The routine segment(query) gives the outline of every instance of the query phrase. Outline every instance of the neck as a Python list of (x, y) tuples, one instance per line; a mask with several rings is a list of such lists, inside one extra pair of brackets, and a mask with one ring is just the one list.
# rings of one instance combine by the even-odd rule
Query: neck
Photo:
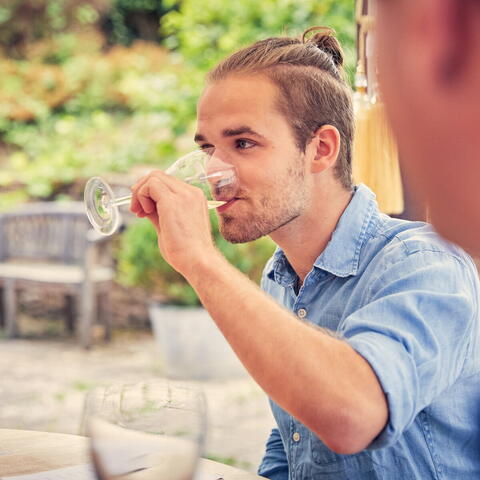
[(320, 188), (316, 188), (309, 205), (302, 214), (270, 235), (274, 242), (282, 248), (290, 264), (298, 276), (301, 285), (317, 258), (324, 250), (329, 242), (341, 216), (347, 207), (352, 197), (352, 192), (346, 190), (335, 181), (328, 185), (324, 185)]

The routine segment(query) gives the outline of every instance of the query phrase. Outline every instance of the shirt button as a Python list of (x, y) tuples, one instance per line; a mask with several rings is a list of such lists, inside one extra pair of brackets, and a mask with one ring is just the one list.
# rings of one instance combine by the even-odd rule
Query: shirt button
[(300, 434), (297, 432), (295, 432), (292, 436), (293, 441), (295, 442), (299, 442), (300, 440)]
[(300, 308), (297, 312), (298, 317), (303, 319), (304, 318), (306, 317), (307, 313), (306, 309), (302, 308)]

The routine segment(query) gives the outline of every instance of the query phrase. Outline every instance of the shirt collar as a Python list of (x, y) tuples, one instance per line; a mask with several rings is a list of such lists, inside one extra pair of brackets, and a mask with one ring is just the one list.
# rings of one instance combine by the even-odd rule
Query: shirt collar
[[(341, 217), (329, 242), (324, 250), (315, 261), (314, 267), (324, 270), (340, 277), (345, 277), (358, 274), (361, 249), (374, 225), (374, 219), (378, 217), (378, 209), (374, 194), (366, 185), (361, 184), (354, 189), (354, 195)], [(287, 286), (292, 285), (296, 280), (296, 275), (282, 250), (278, 247), (274, 254), (267, 276), (278, 283)]]

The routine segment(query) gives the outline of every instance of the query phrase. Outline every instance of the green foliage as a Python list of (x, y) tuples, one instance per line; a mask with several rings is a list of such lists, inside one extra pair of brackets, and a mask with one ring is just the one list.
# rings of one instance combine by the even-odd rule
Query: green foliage
[(227, 457), (210, 454), (206, 453), (205, 458), (224, 464), (239, 468), (246, 470), (250, 470), (252, 466), (250, 462), (241, 461), (236, 458), (231, 456)]
[(49, 65), (36, 61), (17, 61), (0, 58), (3, 86), (0, 90), (0, 132), (4, 131), (3, 140), (8, 146), (6, 158), (0, 174), (0, 188), (23, 184), (31, 197), (51, 197), (78, 179), (109, 172), (126, 172), (135, 164), (153, 164), (160, 168), (171, 162), (177, 155), (193, 147), (193, 141), (185, 142), (183, 134), (190, 128), (194, 118), (194, 104), (191, 91), (181, 86), (178, 79), (182, 74), (182, 67), (171, 63), (165, 49), (155, 45), (138, 42), (130, 48), (115, 47), (105, 55), (94, 49), (88, 54), (76, 55), (60, 65)]
[[(179, 89), (177, 78), (183, 74), (181, 66), (172, 64), (165, 49), (151, 43), (137, 42), (130, 48), (116, 46), (104, 54), (101, 50), (103, 44), (101, 38), (90, 37), (83, 44), (83, 50), (59, 65), (45, 64), (45, 57), (50, 55), (50, 46), (38, 43), (31, 51), (32, 58), (28, 61), (18, 61), (0, 57), (0, 72), (2, 76), (2, 87), (0, 91), (0, 118), (23, 121), (41, 120), (59, 111), (77, 114), (102, 108), (128, 111), (171, 111), (174, 95)], [(74, 36), (74, 44), (78, 46), (83, 40), (83, 36)], [(51, 49), (58, 51), (54, 45)]]
[[(6, 211), (13, 208), (19, 204), (26, 202), (29, 198), (27, 192), (22, 189), (20, 190), (8, 191), (2, 192), (0, 191), (0, 211)], [(1, 180), (3, 173), (0, 169), (0, 189), (1, 191)]]
[[(195, 305), (199, 303), (198, 297), (192, 288), (181, 275), (171, 268), (161, 256), (158, 249), (156, 231), (148, 220), (141, 220), (131, 225), (122, 236), (117, 254), (118, 264), (118, 281), (125, 286), (137, 286), (145, 288), (154, 297), (158, 297), (165, 302), (181, 305)], [(256, 282), (260, 280), (263, 267), (275, 248), (273, 242), (266, 237), (250, 243), (235, 245), (229, 243), (219, 234), (217, 217), (212, 212), (212, 232), (218, 247), (227, 260)]]
[(231, 244), (220, 234), (218, 226), (218, 218), (216, 214), (212, 212), (210, 216), (212, 227), (212, 234), (216, 244), (219, 249), (230, 263), (234, 265), (242, 272), (255, 282), (259, 283), (264, 266), (266, 262), (274, 252), (275, 245), (269, 237), (264, 237), (254, 242), (250, 242), (241, 244)]
[(160, 20), (162, 16), (173, 8), (176, 8), (176, 2), (170, 2), (168, 9), (163, 1), (159, 0), (113, 0), (109, 11), (105, 21), (111, 42), (126, 45), (131, 44), (133, 40), (140, 38), (145, 40), (154, 41), (161, 41)]
[(186, 61), (202, 71), (210, 69), (221, 59), (236, 49), (263, 38), (285, 34), (292, 35), (299, 34), (312, 25), (326, 25), (336, 29), (339, 39), (346, 51), (348, 65), (354, 66), (354, 42), (355, 34), (354, 9), (351, 0), (324, 0), (320, 1), (302, 0), (243, 0), (239, 2), (226, 2), (222, 0), (211, 0), (200, 2), (193, 0), (183, 0), (179, 10), (168, 13), (162, 19), (162, 27), (167, 36), (166, 45), (173, 49), (177, 49)]
[(98, 23), (109, 4), (109, 0), (38, 0), (34, 1), (16, 0), (10, 0), (7, 5), (0, 6), (0, 42), (8, 56), (16, 58), (25, 58), (28, 54), (29, 47), (37, 41), (44, 39), (52, 39), (68, 30), (89, 28), (94, 26)]
[(6, 140), (19, 149), (9, 156), (9, 164), (0, 172), (0, 188), (20, 183), (25, 186), (31, 197), (51, 197), (64, 185), (72, 184), (79, 179), (110, 172), (128, 172), (135, 164), (150, 164), (160, 168), (164, 167), (173, 160), (168, 124), (169, 116), (161, 113), (109, 114), (102, 111), (97, 111), (82, 116), (64, 115), (53, 116), (40, 123), (31, 125), (15, 124), (6, 135)]
[(152, 296), (159, 295), (164, 299), (168, 298), (172, 304), (195, 305), (198, 301), (195, 293), (182, 277), (166, 263), (159, 253), (155, 228), (146, 220), (141, 220), (130, 226), (122, 236), (119, 250), (117, 254), (118, 264), (118, 279), (121, 284), (128, 286), (137, 286), (145, 288)]
[(65, 59), (69, 50), (68, 37), (61, 36), (67, 32), (79, 32), (87, 30), (91, 33), (93, 27), (106, 36), (109, 44), (129, 45), (136, 40), (140, 39), (157, 42), (161, 42), (160, 20), (163, 15), (177, 7), (177, 2), (168, 2), (167, 6), (160, 0), (10, 0), (8, 4), (0, 7), (0, 41), (8, 56), (15, 58), (27, 58), (32, 45), (39, 41), (53, 41), (59, 44), (62, 51), (57, 59), (56, 52), (52, 51), (54, 55), (50, 60), (56, 63)]

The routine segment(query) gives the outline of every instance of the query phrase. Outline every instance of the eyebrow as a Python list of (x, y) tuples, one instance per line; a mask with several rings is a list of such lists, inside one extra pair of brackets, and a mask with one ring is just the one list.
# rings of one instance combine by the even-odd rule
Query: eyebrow
[[(229, 128), (222, 130), (222, 137), (234, 137), (240, 135), (247, 134), (258, 137), (264, 139), (265, 137), (252, 129), (248, 126), (240, 126), (236, 128)], [(193, 141), (197, 142), (206, 141), (206, 139), (201, 133), (196, 133)]]

